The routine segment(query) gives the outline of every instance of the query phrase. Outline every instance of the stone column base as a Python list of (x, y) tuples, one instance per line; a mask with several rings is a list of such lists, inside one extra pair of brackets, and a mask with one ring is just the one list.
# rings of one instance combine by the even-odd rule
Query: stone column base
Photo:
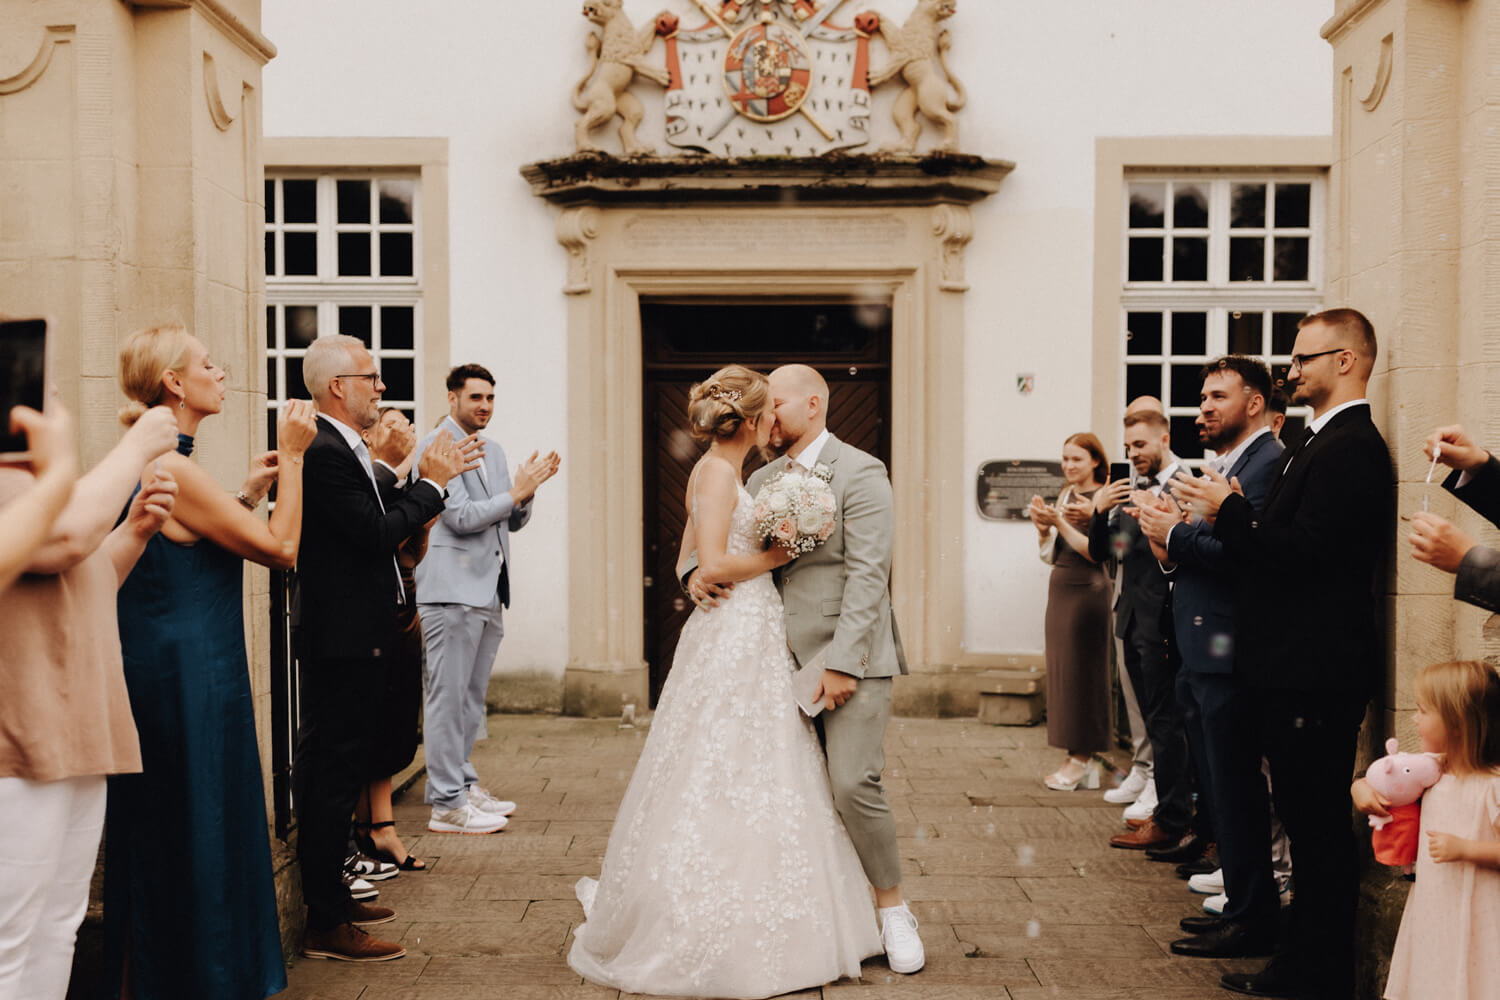
[(563, 714), (593, 718), (619, 717), (625, 704), (633, 704), (637, 713), (649, 711), (650, 688), (648, 667), (642, 664), (608, 664), (596, 666), (570, 666), (566, 668), (563, 684)]

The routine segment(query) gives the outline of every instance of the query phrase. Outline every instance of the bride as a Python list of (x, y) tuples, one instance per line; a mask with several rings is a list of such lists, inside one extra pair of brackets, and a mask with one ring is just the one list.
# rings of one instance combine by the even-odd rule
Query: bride
[(791, 561), (782, 547), (763, 548), (740, 470), (752, 446), (765, 447), (772, 420), (767, 377), (733, 364), (693, 387), (688, 401), (691, 431), (711, 445), (688, 479), (683, 554), (698, 551), (700, 575), (737, 585), (716, 610), (696, 609), (684, 627), (645, 747), (615, 820), (599, 880), (582, 879), (577, 890), (588, 921), (577, 929), (568, 963), (588, 980), (638, 994), (760, 998), (822, 985), (843, 976), (858, 977), (862, 959), (882, 952), (864, 871), (833, 804), (825, 762), (814, 729), (795, 704), (791, 683), (795, 663), (787, 647), (783, 608), (770, 571)]

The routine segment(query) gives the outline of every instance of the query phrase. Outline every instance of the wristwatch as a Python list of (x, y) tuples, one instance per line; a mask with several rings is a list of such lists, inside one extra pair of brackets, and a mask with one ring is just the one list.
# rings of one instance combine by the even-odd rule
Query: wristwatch
[(248, 510), (253, 511), (258, 507), (258, 501), (253, 500), (245, 490), (241, 489), (235, 494), (235, 499)]

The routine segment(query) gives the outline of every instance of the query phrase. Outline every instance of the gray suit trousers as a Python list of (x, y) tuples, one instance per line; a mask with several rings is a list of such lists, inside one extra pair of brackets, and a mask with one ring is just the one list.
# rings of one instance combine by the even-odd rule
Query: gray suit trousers
[(469, 758), (484, 724), (488, 681), (503, 634), (502, 609), (497, 595), (485, 609), (459, 604), (419, 604), (427, 652), (423, 724), (423, 737), (427, 770), (426, 803), (447, 810), (455, 809), (467, 802), (467, 788), (479, 780)]
[(816, 719), (826, 755), (834, 802), (872, 886), (887, 890), (901, 884), (901, 867), (893, 816), (881, 783), (884, 760), (883, 738), (891, 712), (892, 677), (860, 679), (852, 698), (836, 710), (821, 712)]

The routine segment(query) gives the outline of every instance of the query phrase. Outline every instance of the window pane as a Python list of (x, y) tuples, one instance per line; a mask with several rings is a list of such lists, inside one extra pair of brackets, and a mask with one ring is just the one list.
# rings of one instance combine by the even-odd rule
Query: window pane
[(337, 222), (342, 223), (367, 224), (371, 222), (370, 205), (370, 182), (363, 180), (338, 180), (337, 185)]
[(1161, 366), (1156, 364), (1136, 364), (1126, 366), (1126, 400), (1130, 401), (1142, 396), (1161, 397), (1162, 390)]
[(267, 448), (271, 450), (276, 449), (276, 427), (278, 411), (275, 407), (267, 407)]
[(1228, 347), (1229, 353), (1255, 356), (1260, 357), (1263, 352), (1263, 314), (1259, 312), (1231, 312), (1228, 321)]
[(1208, 195), (1206, 186), (1179, 182), (1174, 185), (1174, 207), (1173, 224), (1174, 228), (1207, 228), (1209, 223)]
[(1207, 352), (1207, 313), (1178, 312), (1172, 315), (1172, 328), (1171, 350), (1173, 354), (1205, 356)]
[(1306, 281), (1309, 276), (1309, 239), (1305, 237), (1277, 237), (1274, 241), (1273, 278), (1278, 281)]
[(1285, 363), (1272, 365), (1273, 386), (1290, 393), (1290, 389), (1286, 381), (1289, 368), (1289, 364)]
[(1265, 226), (1266, 184), (1236, 184), (1231, 186), (1231, 228), (1256, 228)]
[(1165, 183), (1131, 183), (1129, 187), (1129, 228), (1163, 228), (1165, 224), (1165, 213), (1166, 187)]
[(275, 197), (276, 185), (274, 179), (267, 179), (264, 183), (264, 194), (265, 222), (268, 224), (275, 222)]
[(409, 276), (413, 274), (413, 234), (403, 232), (391, 233), (382, 232), (379, 237), (380, 243), (380, 271), (383, 276)]
[(283, 235), (285, 257), (283, 274), (288, 275), (317, 275), (317, 234), (309, 232), (288, 232)]
[(266, 308), (266, 345), (267, 349), (275, 349), (277, 345), (276, 309), (273, 305)]
[(316, 180), (312, 179), (282, 180), (283, 208), (283, 223), (313, 223), (317, 222), (316, 201)]
[(414, 348), (414, 309), (410, 307), (385, 306), (381, 310), (381, 346), (383, 350), (405, 350)]
[(1310, 196), (1311, 184), (1277, 184), (1275, 188), (1275, 225), (1282, 228), (1303, 227), (1310, 227)]
[(1264, 281), (1264, 252), (1265, 240), (1260, 237), (1237, 237), (1230, 240), (1230, 257), (1229, 280), (1234, 281)]
[(1159, 237), (1132, 237), (1129, 241), (1129, 262), (1128, 281), (1161, 281), (1163, 277), (1163, 260), (1164, 240)]
[(369, 348), (373, 343), (372, 335), (373, 325), (373, 308), (369, 306), (339, 306), (339, 333), (357, 337)]
[(1162, 332), (1162, 317), (1160, 313), (1150, 312), (1132, 312), (1127, 315), (1127, 355), (1161, 355), (1163, 343)]
[(276, 275), (275, 233), (267, 230), (264, 237), (265, 241), (265, 272), (267, 276)]
[(285, 306), (285, 346), (290, 349), (304, 349), (314, 341), (318, 335), (317, 306)]
[(367, 232), (338, 233), (338, 275), (343, 276), (369, 276), (371, 272), (371, 234)]
[(1304, 435), (1306, 430), (1306, 416), (1289, 414), (1279, 435), (1279, 439), (1289, 448), (1294, 446)]
[(288, 357), (285, 359), (286, 373), (285, 399), (310, 399), (311, 396), (306, 387), (303, 374), (303, 365), (301, 357)]
[(277, 376), (277, 358), (273, 356), (267, 356), (267, 375), (265, 387), (269, 397), (274, 400), (280, 398), (278, 381)]
[(1190, 364), (1174, 364), (1171, 368), (1171, 395), (1167, 405), (1173, 407), (1196, 407), (1200, 404), (1203, 381), (1201, 375), (1202, 365), (1195, 362)]
[(1173, 268), (1172, 281), (1206, 281), (1208, 276), (1208, 238), (1203, 238), (1178, 236), (1173, 238)]
[(1298, 328), (1298, 324), (1304, 314), (1297, 312), (1277, 312), (1272, 314), (1272, 337), (1271, 354), (1285, 356), (1292, 353)]
[(1204, 457), (1206, 451), (1199, 438), (1195, 415), (1177, 415), (1170, 418), (1172, 451), (1179, 459), (1196, 460)]
[(382, 379), (386, 386), (385, 396), (395, 400), (414, 400), (414, 360), (407, 358), (383, 358), (380, 364)]
[(379, 221), (383, 223), (406, 224), (413, 222), (413, 206), (415, 182), (408, 179), (402, 180), (382, 180), (379, 184)]

